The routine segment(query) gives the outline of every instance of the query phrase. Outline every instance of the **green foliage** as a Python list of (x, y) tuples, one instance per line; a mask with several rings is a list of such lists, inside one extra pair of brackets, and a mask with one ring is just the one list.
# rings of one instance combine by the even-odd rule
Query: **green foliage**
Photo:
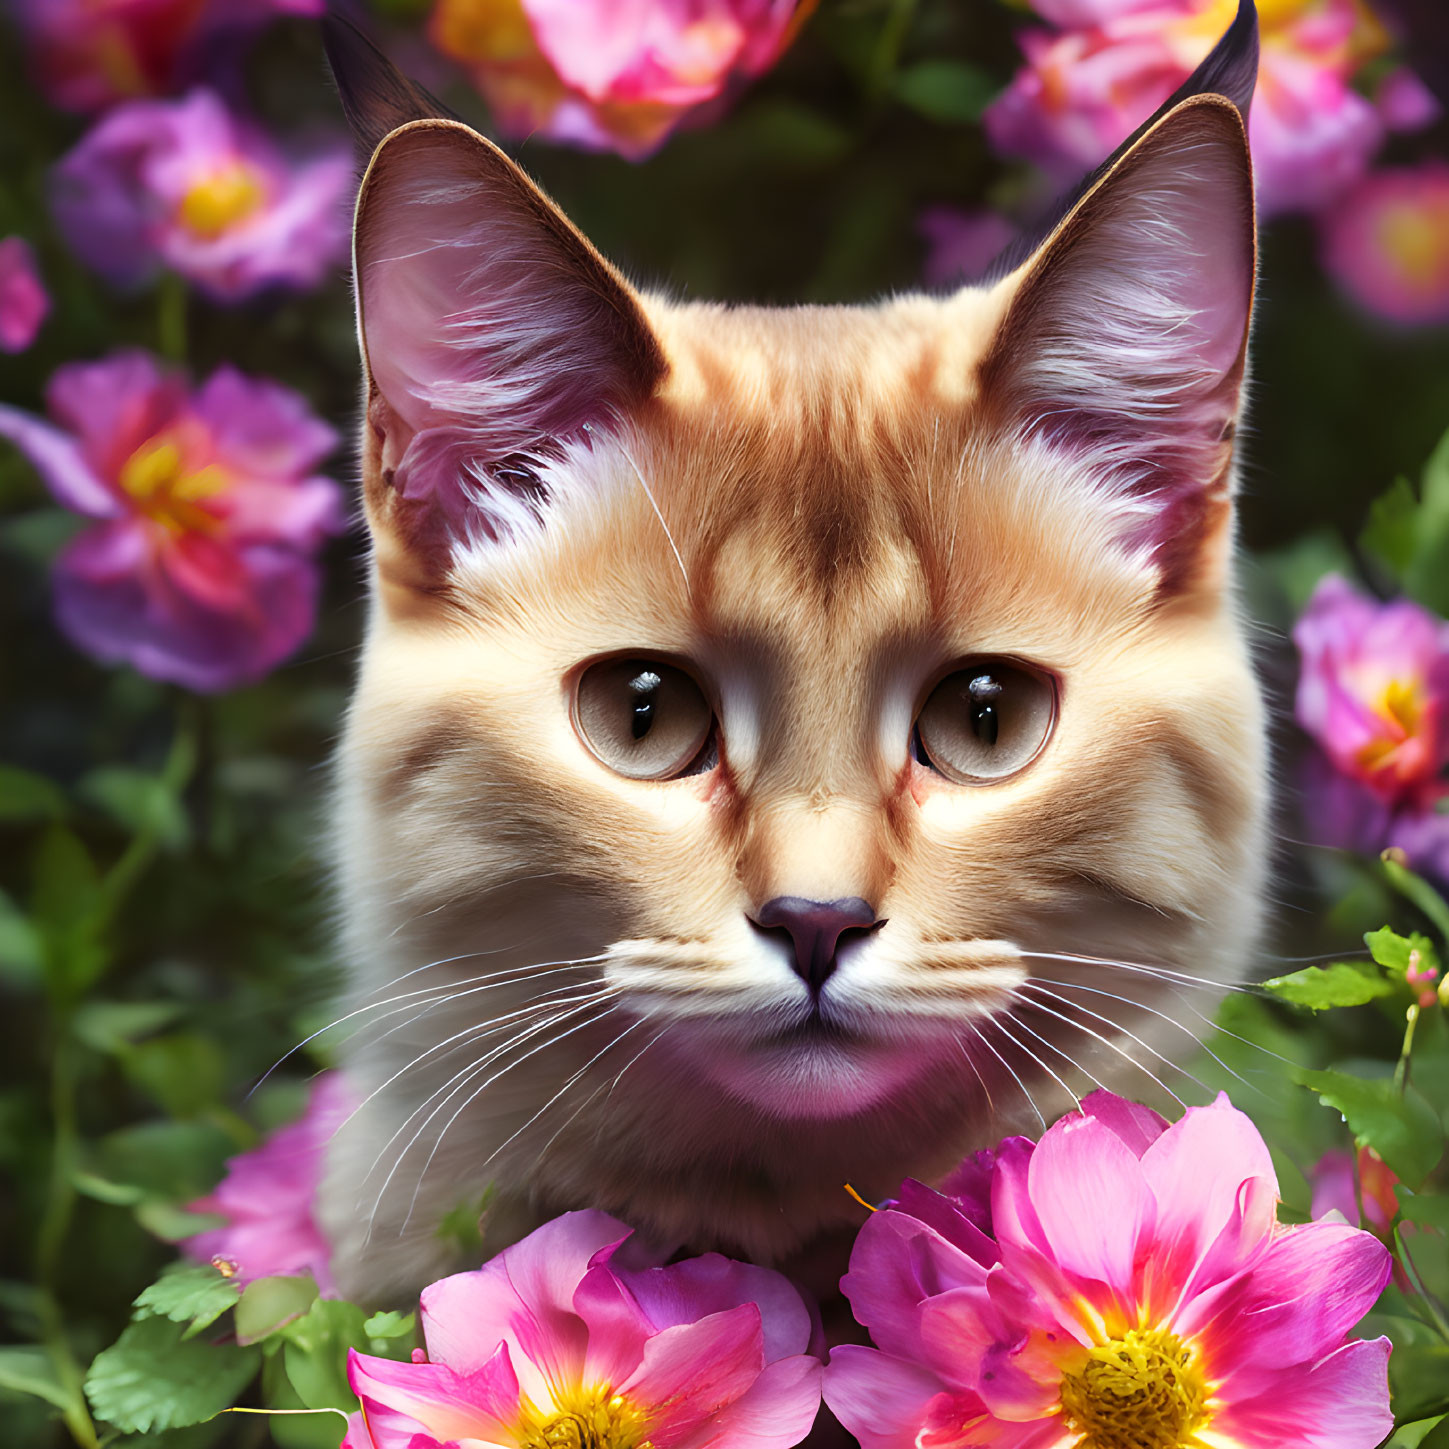
[(177, 1263), (168, 1266), (158, 1280), (143, 1291), (135, 1301), (137, 1319), (152, 1316), (160, 1316), (185, 1325), (184, 1338), (190, 1338), (208, 1327), (224, 1314), (238, 1307), (240, 1292), (235, 1282), (210, 1265)]
[(1359, 540), (1362, 547), (1382, 564), (1402, 591), (1439, 614), (1449, 614), (1449, 433), (1445, 434), (1424, 468), (1418, 493), (1407, 479), (1401, 478), (1371, 506), (1369, 520)]
[(1413, 1089), (1402, 1091), (1387, 1079), (1369, 1080), (1340, 1071), (1295, 1072), (1296, 1080), (1317, 1093), (1323, 1104), (1341, 1112), (1358, 1145), (1373, 1148), (1396, 1174), (1412, 1188), (1421, 1185), (1439, 1161), (1443, 1151), (1443, 1135), (1438, 1112)]
[(126, 1433), (150, 1433), (202, 1423), (227, 1409), (255, 1375), (260, 1365), (259, 1350), (187, 1336), (181, 1325), (166, 1317), (151, 1315), (132, 1321), (115, 1344), (97, 1355), (86, 1378), (86, 1392), (96, 1417)]
[(1362, 1005), (1393, 992), (1392, 984), (1366, 963), (1342, 962), (1325, 967), (1312, 967), (1265, 981), (1263, 988), (1288, 1004), (1318, 1011), (1334, 1008)]

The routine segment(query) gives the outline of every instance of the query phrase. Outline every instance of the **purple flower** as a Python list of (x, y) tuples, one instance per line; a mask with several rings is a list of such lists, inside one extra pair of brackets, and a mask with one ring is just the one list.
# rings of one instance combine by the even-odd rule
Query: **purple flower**
[(1361, 307), (1391, 322), (1408, 325), (1449, 323), (1449, 163), (1431, 159), (1415, 166), (1381, 170), (1364, 178), (1321, 217), (1323, 263), (1326, 270)]
[(553, 1220), (476, 1271), (445, 1278), (423, 1291), (421, 1311), (427, 1360), (402, 1363), (350, 1353), (348, 1378), (363, 1407), (350, 1421), (344, 1449), (449, 1449), (460, 1444), (523, 1448), (541, 1445), (655, 1446), (659, 1449), (788, 1449), (802, 1440), (819, 1411), (821, 1364), (809, 1353), (812, 1319), (797, 1291), (779, 1274), (712, 1255), (658, 1268), (628, 1267), (630, 1229), (600, 1212), (574, 1212)]
[[(988, 134), (1000, 151), (1034, 160), (1065, 181), (1099, 163), (1186, 78), (1231, 20), (1236, 6), (1223, 0), (1029, 0), (1033, 9), (1056, 28), (1029, 30), (1021, 37), (1026, 63), (984, 116)], [(1361, 64), (1383, 45), (1382, 34), (1354, 0), (1286, 0), (1260, 10), (1261, 64), (1250, 126), (1254, 159), (1263, 207), (1273, 210), (1316, 209), (1360, 176), (1383, 139), (1383, 123), (1375, 109), (1351, 84)]]
[(31, 52), (37, 80), (55, 106), (78, 111), (98, 111), (121, 100), (170, 91), (202, 75), (210, 59), (232, 60), (238, 43), (276, 15), (321, 15), (325, 0), (16, 0), (16, 15)]
[(273, 285), (300, 288), (316, 285), (346, 255), (352, 162), (345, 149), (333, 149), (304, 162), (288, 163), (266, 134), (232, 114), (213, 92), (200, 89), (175, 101), (139, 101), (119, 106), (97, 124), (54, 169), (51, 198), (57, 222), (75, 254), (118, 286), (138, 285), (165, 266), (191, 281), (222, 302), (235, 302)]
[(1375, 852), (1391, 846), (1402, 849), (1415, 870), (1449, 879), (1449, 786), (1442, 776), (1449, 759), (1449, 624), (1408, 600), (1378, 604), (1336, 574), (1321, 580), (1292, 633), (1302, 661), (1295, 711), (1299, 723), (1321, 748), (1325, 761), (1311, 766), (1306, 777), (1305, 816), (1313, 836), (1324, 844)]
[(990, 265), (1017, 235), (1017, 229), (999, 213), (988, 211), (968, 211), (941, 204), (927, 208), (919, 215), (917, 227), (928, 248), (923, 270), (924, 279), (933, 286), (957, 285), (978, 281)]
[(37, 271), (32, 250), (22, 238), (12, 236), (0, 241), (0, 351), (18, 353), (28, 349), (50, 309), (50, 302)]
[(314, 470), (338, 442), (334, 431), (310, 412), (302, 398), (282, 386), (221, 368), (196, 390), (143, 351), (121, 351), (101, 361), (64, 366), (51, 377), (46, 398), (54, 425), (12, 408), (0, 407), (0, 431), (28, 455), (58, 503), (92, 522), (59, 554), (53, 576), (58, 626), (78, 647), (106, 662), (129, 662), (143, 673), (205, 692), (220, 691), (260, 678), (301, 644), (313, 627), (319, 579), (316, 555), (326, 537), (343, 527), (342, 490)]
[(262, 1276), (311, 1274), (324, 1296), (335, 1292), (330, 1273), (330, 1248), (314, 1219), (314, 1206), (328, 1141), (356, 1105), (355, 1095), (340, 1072), (329, 1072), (315, 1079), (303, 1118), (274, 1132), (261, 1146), (229, 1159), (226, 1177), (213, 1193), (188, 1205), (191, 1212), (225, 1216), (227, 1224), (190, 1237), (180, 1244), (185, 1254), (203, 1263), (220, 1257), (235, 1267), (234, 1278), (242, 1286)]
[(1436, 793), (1440, 775), (1449, 758), (1449, 624), (1407, 599), (1381, 604), (1365, 596), (1340, 576), (1331, 575), (1321, 580), (1293, 631), (1302, 665), (1296, 701), (1298, 723), (1314, 738), (1340, 772), (1364, 784), (1388, 804), (1419, 803)]

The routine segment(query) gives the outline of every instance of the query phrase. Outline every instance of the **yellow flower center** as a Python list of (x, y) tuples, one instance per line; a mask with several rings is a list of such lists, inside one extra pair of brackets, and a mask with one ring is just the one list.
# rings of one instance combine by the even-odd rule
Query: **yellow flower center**
[(1198, 1442), (1196, 1432), (1206, 1422), (1206, 1384), (1194, 1350), (1166, 1329), (1130, 1330), (1121, 1337), (1088, 1349), (1086, 1364), (1077, 1372), (1063, 1377), (1060, 1397), (1062, 1418), (1069, 1430), (1079, 1436), (1074, 1449), (1189, 1449)]
[(265, 199), (264, 181), (256, 168), (240, 160), (233, 160), (202, 177), (186, 191), (179, 208), (179, 220), (192, 233), (205, 239), (213, 239), (257, 211)]
[(209, 531), (218, 521), (211, 512), (198, 506), (199, 501), (222, 491), (228, 484), (226, 472), (215, 464), (188, 470), (184, 451), (176, 438), (161, 433), (144, 443), (123, 463), (118, 480), (121, 488), (136, 504), (140, 512), (174, 532)]
[(647, 1415), (605, 1385), (592, 1388), (580, 1387), (561, 1396), (555, 1404), (542, 1411), (525, 1398), (518, 1428), (518, 1449), (652, 1449), (647, 1438)]
[(1405, 204), (1387, 207), (1378, 223), (1378, 238), (1381, 247), (1396, 264), (1407, 281), (1420, 287), (1437, 286), (1449, 270), (1449, 248), (1444, 229), (1449, 223), (1449, 204), (1441, 200), (1436, 204), (1424, 206)]
[(1387, 727), (1386, 733), (1362, 746), (1357, 755), (1360, 765), (1367, 770), (1378, 770), (1389, 766), (1402, 746), (1416, 738), (1423, 722), (1423, 702), (1421, 683), (1418, 679), (1403, 680), (1395, 679), (1387, 683), (1373, 708)]

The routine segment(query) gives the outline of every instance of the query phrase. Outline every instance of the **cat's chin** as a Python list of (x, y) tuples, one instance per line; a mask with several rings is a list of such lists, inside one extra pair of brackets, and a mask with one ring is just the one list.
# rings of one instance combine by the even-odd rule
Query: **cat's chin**
[(903, 1089), (930, 1067), (931, 1054), (811, 1024), (746, 1044), (701, 1043), (698, 1060), (711, 1077), (735, 1097), (778, 1117), (794, 1119), (839, 1120), (864, 1113)]

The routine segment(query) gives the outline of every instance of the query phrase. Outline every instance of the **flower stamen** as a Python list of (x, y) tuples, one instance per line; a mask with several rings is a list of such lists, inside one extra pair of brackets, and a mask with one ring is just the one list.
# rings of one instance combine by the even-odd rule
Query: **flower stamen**
[(1087, 1350), (1087, 1361), (1079, 1371), (1063, 1376), (1060, 1395), (1061, 1413), (1069, 1429), (1078, 1434), (1077, 1449), (1188, 1449), (1197, 1442), (1196, 1431), (1206, 1422), (1206, 1386), (1195, 1350), (1166, 1329), (1136, 1330)]

